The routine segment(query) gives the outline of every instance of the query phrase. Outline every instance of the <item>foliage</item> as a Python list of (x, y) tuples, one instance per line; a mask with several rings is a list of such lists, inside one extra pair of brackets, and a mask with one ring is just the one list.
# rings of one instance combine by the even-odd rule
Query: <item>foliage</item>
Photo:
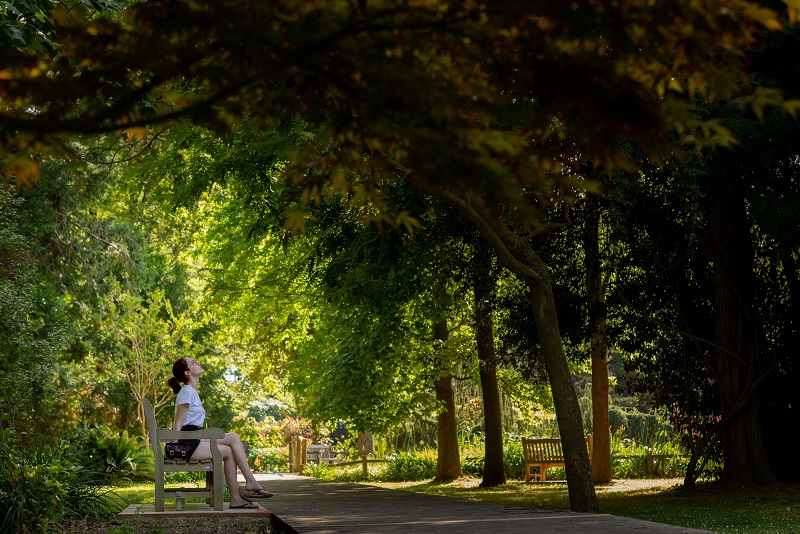
[[(126, 19), (53, 16), (52, 24), (58, 35), (58, 49), (10, 56), (7, 60), (8, 77), (15, 81), (2, 85), (1, 99), (11, 104), (0, 122), (9, 134), (5, 143), (17, 148), (59, 143), (54, 134), (66, 131), (95, 132), (134, 128), (183, 115), (219, 128), (247, 117), (262, 124), (281, 119), (288, 108), (312, 123), (328, 125), (319, 147), (336, 146), (313, 165), (331, 179), (319, 184), (317, 172), (308, 173), (309, 198), (352, 191), (358, 201), (380, 205), (370, 189), (398, 161), (421, 172), (431, 184), (483, 189), (496, 198), (519, 205), (522, 186), (543, 203), (569, 190), (573, 180), (564, 173), (546, 174), (556, 157), (566, 162), (579, 151), (601, 163), (620, 165), (629, 161), (613, 144), (625, 136), (655, 159), (662, 155), (667, 132), (678, 131), (688, 141), (702, 146), (732, 142), (730, 134), (717, 122), (700, 122), (691, 107), (698, 92), (710, 98), (730, 97), (746, 80), (742, 50), (756, 39), (759, 29), (779, 29), (778, 14), (749, 2), (726, 0), (723, 10), (702, 3), (653, 6), (630, 1), (612, 5), (589, 0), (568, 10), (546, 2), (517, 2), (501, 6), (470, 2), (454, 5), (436, 0), (405, 4), (378, 2), (368, 5), (314, 1), (298, 5), (171, 1), (156, 10), (151, 2), (137, 2), (123, 13)], [(20, 158), (11, 158), (10, 166), (21, 183), (31, 180)], [(343, 174), (355, 164), (367, 182), (348, 184)], [(781, 98), (770, 92), (755, 99), (758, 109)], [(298, 154), (296, 175), (307, 174), (307, 154)], [(513, 175), (520, 187), (490, 187)], [(568, 136), (586, 141), (577, 146), (553, 138)], [(46, 117), (28, 113), (29, 109), (47, 109)], [(537, 72), (555, 72), (561, 75), (542, 78)], [(270, 67), (254, 70), (254, 63)]]
[(387, 482), (410, 481), (415, 481), (433, 478), (435, 476), (437, 463), (436, 456), (436, 451), (431, 449), (411, 452), (401, 452), (390, 455), (387, 459), (387, 464), (377, 477), (379, 480)]
[(76, 437), (71, 441), (81, 464), (85, 469), (98, 474), (98, 482), (102, 484), (118, 484), (122, 481), (145, 480), (152, 479), (154, 466), (153, 453), (147, 448), (143, 439), (129, 436), (127, 431), (119, 432), (112, 431), (108, 426), (96, 426), (86, 429), (77, 428)]
[(120, 10), (123, 6), (128, 4), (128, 0), (26, 0), (15, 2), (3, 2), (0, 6), (0, 46), (40, 52), (47, 50), (52, 50), (57, 47), (55, 34), (50, 33), (52, 29), (47, 22), (53, 15), (54, 11), (59, 7), (69, 10), (85, 10), (90, 13), (109, 15)]
[(279, 448), (275, 447), (271, 448), (250, 449), (248, 452), (248, 459), (251, 463), (253, 470), (264, 472), (271, 471), (284, 471), (288, 470), (289, 464), (288, 451), (288, 447)]
[(231, 431), (237, 432), (243, 441), (252, 449), (259, 449), (269, 447), (281, 447), (288, 444), (288, 439), (293, 435), (300, 435), (312, 438), (311, 430), (309, 421), (301, 421), (291, 418), (276, 421), (270, 418), (260, 421), (255, 421), (248, 417), (235, 416), (230, 427)]
[[(688, 459), (682, 446), (663, 438), (653, 446), (648, 447), (629, 438), (621, 430), (612, 436), (611, 449), (613, 475), (615, 479), (641, 479), (650, 477), (671, 478), (683, 476)], [(371, 466), (371, 479), (387, 482), (418, 481), (434, 477), (436, 465), (436, 450), (429, 447), (423, 447), (413, 451), (396, 451), (386, 456), (387, 463), (376, 467)], [(524, 480), (524, 456), (520, 436), (507, 433), (504, 437), (504, 462), (507, 479)], [(466, 476), (483, 477), (483, 448), (473, 443), (462, 443), (462, 471)], [(312, 476), (326, 480), (347, 481), (361, 480), (355, 469), (312, 467), (307, 467)], [(564, 467), (554, 467), (548, 470), (548, 479), (563, 480), (565, 476)], [(664, 458), (653, 458), (653, 474), (647, 474), (645, 454), (668, 455)], [(704, 479), (713, 479), (718, 466), (712, 465), (704, 475)]]
[(43, 273), (33, 261), (35, 243), (25, 231), (23, 220), (27, 204), (8, 186), (0, 185), (0, 428), (15, 428), (21, 443), (28, 447), (32, 446), (31, 437), (46, 438), (55, 441), (63, 428), (57, 417), (43, 419), (42, 413), (59, 414), (66, 402), (58, 380), (53, 379), (63, 368), (56, 360), (57, 348), (61, 340), (60, 331), (47, 323), (47, 315), (38, 305), (39, 290), (44, 284)]
[(313, 442), (318, 435), (323, 435), (327, 433), (324, 428), (314, 428), (310, 420), (288, 417), (278, 420), (269, 417), (260, 421), (247, 417), (235, 416), (230, 430), (237, 432), (242, 440), (246, 443), (248, 458), (253, 468), (258, 471), (276, 471), (285, 470), (288, 466), (288, 444), (293, 436), (301, 436)]
[(42, 447), (32, 454), (19, 448), (19, 436), (11, 430), (3, 430), (0, 436), (0, 453), (4, 459), (0, 467), (0, 527), (3, 532), (17, 532), (22, 534), (57, 531), (61, 520), (68, 516), (94, 515), (112, 513), (119, 504), (118, 499), (112, 492), (97, 485), (97, 474), (79, 463), (81, 458), (66, 444), (54, 449)]
[(196, 484), (205, 483), (206, 476), (206, 472), (192, 472), (181, 471), (177, 472), (169, 472), (165, 473), (165, 483), (176, 483), (180, 484), (187, 483), (194, 483)]
[(316, 478), (320, 480), (331, 480), (331, 476), (327, 473), (332, 470), (327, 464), (323, 463), (319, 463), (319, 464), (311, 462), (304, 465), (303, 467), (302, 474), (306, 476), (310, 476)]
[(141, 435), (147, 437), (143, 399), (150, 398), (155, 410), (172, 399), (172, 392), (165, 388), (163, 377), (166, 369), (170, 369), (173, 362), (179, 358), (196, 356), (197, 348), (192, 335), (201, 328), (191, 315), (194, 310), (188, 309), (182, 314), (176, 316), (163, 290), (157, 289), (142, 299), (113, 285), (107, 296), (102, 298), (98, 306), (100, 313), (104, 315), (105, 327), (101, 335), (106, 340), (108, 355), (114, 354), (113, 373), (120, 375), (128, 385), (137, 405), (137, 415)]
[(524, 454), (522, 446), (521, 437), (510, 434), (504, 438), (504, 461), (507, 477), (510, 479), (524, 479)]

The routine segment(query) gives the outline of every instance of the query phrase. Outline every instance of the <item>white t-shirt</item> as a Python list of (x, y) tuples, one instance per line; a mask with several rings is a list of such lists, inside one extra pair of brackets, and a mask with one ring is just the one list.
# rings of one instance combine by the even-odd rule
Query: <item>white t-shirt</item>
[(198, 392), (191, 385), (183, 385), (178, 394), (175, 403), (175, 407), (176, 413), (178, 405), (189, 404), (189, 408), (182, 425), (194, 425), (202, 427), (206, 413), (201, 402)]

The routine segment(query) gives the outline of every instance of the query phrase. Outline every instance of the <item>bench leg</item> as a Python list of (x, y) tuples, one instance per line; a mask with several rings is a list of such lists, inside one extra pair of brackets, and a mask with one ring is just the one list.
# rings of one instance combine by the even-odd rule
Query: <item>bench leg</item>
[[(539, 464), (531, 464), (529, 468), (526, 481), (529, 482), (532, 480), (538, 482), (545, 480), (545, 470), (543, 465)], [(532, 469), (537, 469), (536, 473)]]
[(155, 477), (155, 512), (163, 512), (165, 508), (164, 478), (163, 471), (159, 474), (157, 473)]

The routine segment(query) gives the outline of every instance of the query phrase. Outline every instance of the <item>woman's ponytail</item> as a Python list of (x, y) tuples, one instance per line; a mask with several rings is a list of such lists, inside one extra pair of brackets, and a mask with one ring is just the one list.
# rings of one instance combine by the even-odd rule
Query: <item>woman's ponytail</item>
[(177, 395), (181, 388), (182, 387), (176, 379), (175, 377), (170, 377), (168, 380), (168, 384), (175, 394)]
[(186, 382), (186, 378), (185, 374), (189, 367), (186, 359), (182, 357), (177, 360), (173, 365), (172, 371), (174, 376), (168, 379), (168, 384), (175, 394), (177, 395), (182, 387), (180, 384)]

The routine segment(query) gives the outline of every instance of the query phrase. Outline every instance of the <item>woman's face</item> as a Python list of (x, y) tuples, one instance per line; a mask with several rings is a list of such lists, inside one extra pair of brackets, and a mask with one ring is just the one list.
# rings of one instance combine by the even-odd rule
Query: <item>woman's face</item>
[(204, 371), (204, 370), (201, 364), (195, 360), (187, 357), (186, 359), (188, 370), (192, 376), (200, 376)]

